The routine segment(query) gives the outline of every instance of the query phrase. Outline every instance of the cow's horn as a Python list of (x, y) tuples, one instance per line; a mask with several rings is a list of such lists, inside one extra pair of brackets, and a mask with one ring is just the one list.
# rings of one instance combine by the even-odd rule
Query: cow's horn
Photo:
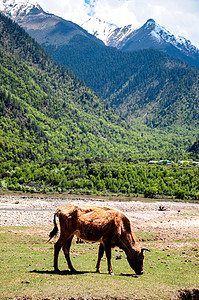
[(147, 251), (151, 252), (152, 251), (147, 248), (143, 247), (141, 250), (141, 252), (146, 251)]

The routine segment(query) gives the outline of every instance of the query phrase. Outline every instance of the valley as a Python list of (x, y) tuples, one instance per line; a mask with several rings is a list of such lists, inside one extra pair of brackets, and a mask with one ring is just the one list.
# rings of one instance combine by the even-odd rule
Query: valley
[[(121, 27), (91, 18), (81, 26), (46, 11), (35, 1), (0, 0), (0, 206), (1, 282), (0, 292), (3, 299), (23, 300), (28, 299), (107, 299), (185, 299), (186, 295), (198, 296), (199, 233), (199, 50), (185, 38), (174, 35), (151, 18), (139, 28), (128, 25)], [(67, 270), (64, 255), (60, 257), (61, 273), (53, 272), (53, 241), (46, 243), (49, 232), (52, 228), (55, 209), (69, 202), (101, 206), (109, 206), (123, 211), (130, 219), (139, 242), (152, 251), (146, 252), (144, 275), (136, 276), (129, 266), (123, 253), (117, 247), (112, 253), (115, 276), (108, 275), (102, 259), (102, 274), (94, 272), (98, 245), (73, 242), (71, 256), (79, 272), (74, 274)]]
[[(198, 113), (198, 91), (199, 71), (186, 63), (171, 57), (165, 53), (156, 49), (147, 49), (136, 51), (121, 51), (115, 48), (106, 46), (98, 39), (76, 24), (45, 12), (40, 6), (23, 6), (14, 6), (18, 12), (6, 11), (12, 16), (36, 39), (34, 39), (21, 27), (3, 14), (0, 17), (1, 30), (0, 44), (1, 48), (0, 57), (1, 67), (0, 144), (1, 178), (0, 185), (2, 189), (36, 192), (58, 192), (106, 194), (114, 193), (118, 194), (163, 196), (185, 199), (198, 199), (197, 175), (198, 166), (179, 166), (178, 162), (183, 160), (198, 161)], [(168, 159), (173, 162), (172, 166), (150, 166), (149, 161), (164, 160)], [(41, 37), (40, 45), (36, 42), (37, 36)], [(164, 175), (161, 182), (160, 177), (163, 171)], [(173, 182), (168, 182), (171, 177)]]

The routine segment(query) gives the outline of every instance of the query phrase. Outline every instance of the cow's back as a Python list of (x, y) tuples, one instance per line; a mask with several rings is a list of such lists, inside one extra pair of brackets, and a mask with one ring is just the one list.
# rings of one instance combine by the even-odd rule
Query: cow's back
[(119, 212), (113, 209), (105, 207), (80, 206), (78, 210), (77, 227), (77, 231), (76, 235), (81, 238), (90, 241), (102, 241), (107, 238), (112, 239), (117, 233), (121, 217)]
[(84, 240), (96, 242), (98, 241), (102, 242), (106, 239), (112, 240), (112, 244), (116, 244), (119, 238), (127, 231), (131, 231), (129, 219), (121, 212), (115, 209), (107, 207), (103, 207), (89, 206), (86, 205), (80, 206), (72, 204), (68, 204), (58, 209), (61, 231), (62, 233), (75, 234), (79, 238)]
[(80, 206), (72, 204), (68, 204), (62, 207), (57, 210), (59, 216), (61, 231), (63, 233), (74, 234), (78, 237), (85, 240), (94, 242), (103, 240), (103, 238), (112, 239), (116, 237), (121, 231), (121, 222), (123, 214), (120, 212), (114, 209), (106, 207), (86, 206)]

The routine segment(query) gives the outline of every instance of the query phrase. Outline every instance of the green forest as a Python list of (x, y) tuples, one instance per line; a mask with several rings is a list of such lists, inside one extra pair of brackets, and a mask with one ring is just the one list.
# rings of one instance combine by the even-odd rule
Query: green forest
[(175, 132), (181, 131), (182, 126), (184, 131), (198, 131), (199, 127), (199, 92), (198, 88), (199, 84), (199, 71), (184, 62), (171, 57), (160, 51), (153, 49), (149, 49), (132, 52), (123, 52), (113, 48), (93, 43), (85, 37), (81, 36), (77, 36), (67, 45), (62, 46), (44, 45), (49, 54), (59, 63), (71, 69), (78, 76), (85, 81), (87, 85), (91, 88), (121, 117), (133, 124), (145, 124), (151, 128), (168, 129)]
[[(165, 196), (184, 199), (198, 199), (198, 167), (192, 165), (182, 166), (176, 163), (180, 160), (196, 160), (198, 156), (198, 145), (197, 126), (191, 126), (197, 123), (197, 114), (192, 118), (190, 128), (186, 123), (176, 131), (171, 128), (152, 128), (135, 120), (133, 123), (116, 113), (111, 105), (101, 99), (77, 77), (69, 70), (53, 61), (45, 51), (19, 26), (4, 16), (0, 14), (0, 189), (29, 192), (53, 192), (107, 194), (143, 195), (147, 197)], [(171, 165), (149, 165), (149, 160), (162, 160), (168, 159), (175, 162)], [(197, 100), (193, 94), (193, 99)]]
[(27, 164), (20, 167), (16, 164), (10, 163), (6, 163), (2, 164), (0, 170), (1, 188), (15, 191), (32, 192), (40, 192), (44, 193), (49, 192), (84, 194), (108, 195), (112, 194), (117, 195), (126, 195), (135, 197), (142, 196), (147, 198), (162, 197), (168, 197), (174, 199), (190, 199), (199, 200), (199, 167), (190, 164), (182, 165), (175, 163), (168, 165), (161, 163), (157, 165), (150, 165), (145, 162), (131, 163), (133, 162), (112, 163), (105, 161), (87, 159), (83, 161), (71, 161), (65, 162), (55, 161), (51, 161), (42, 165), (34, 164)]

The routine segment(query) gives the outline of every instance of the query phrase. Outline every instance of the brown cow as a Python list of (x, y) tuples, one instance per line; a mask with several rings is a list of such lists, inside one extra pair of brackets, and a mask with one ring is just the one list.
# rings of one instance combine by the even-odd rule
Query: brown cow
[(72, 204), (68, 204), (65, 206), (57, 209), (54, 215), (54, 228), (50, 233), (49, 240), (57, 234), (58, 230), (56, 222), (56, 216), (59, 216), (60, 226), (60, 236), (54, 247), (54, 267), (55, 271), (59, 271), (58, 266), (58, 257), (60, 249), (63, 248), (63, 249), (69, 268), (72, 272), (77, 272), (72, 265), (69, 252), (72, 240), (74, 235), (81, 239), (92, 242), (100, 242), (97, 265), (96, 266), (96, 271), (100, 273), (100, 262), (105, 250), (108, 264), (108, 272), (113, 275), (111, 264), (111, 248), (117, 246), (125, 251), (129, 263), (137, 275), (141, 275), (143, 272), (144, 250), (150, 251), (146, 248), (143, 248), (138, 245), (135, 238), (129, 218), (121, 212), (115, 209), (106, 207), (82, 206)]

